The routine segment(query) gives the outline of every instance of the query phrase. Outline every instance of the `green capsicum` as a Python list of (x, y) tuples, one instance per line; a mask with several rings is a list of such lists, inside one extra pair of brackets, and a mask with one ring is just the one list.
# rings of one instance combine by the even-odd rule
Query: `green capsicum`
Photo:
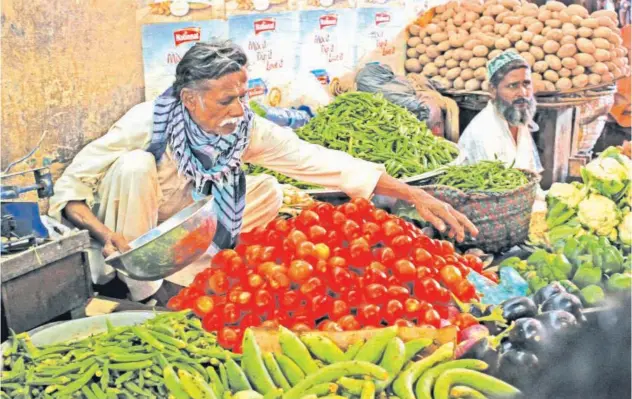
[(619, 273), (614, 273), (616, 274), (611, 275), (606, 283), (606, 287), (608, 291), (613, 292), (618, 292), (627, 291), (631, 289), (632, 285), (632, 275), (628, 273), (623, 274)]
[(583, 301), (586, 306), (594, 306), (599, 304), (604, 301), (605, 297), (604, 291), (600, 286), (596, 285), (591, 285), (584, 287), (581, 291), (581, 296)]
[(573, 277), (572, 281), (579, 287), (583, 288), (587, 286), (597, 284), (601, 281), (602, 275), (602, 270), (598, 267), (594, 266), (591, 262), (586, 262), (580, 266)]

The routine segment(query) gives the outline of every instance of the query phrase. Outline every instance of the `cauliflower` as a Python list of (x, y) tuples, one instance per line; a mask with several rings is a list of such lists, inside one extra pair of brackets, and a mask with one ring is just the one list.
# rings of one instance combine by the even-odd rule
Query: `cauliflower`
[(620, 212), (615, 203), (607, 197), (597, 194), (591, 194), (580, 203), (578, 209), (578, 218), (581, 223), (591, 231), (595, 232), (598, 236), (614, 236), (616, 239), (616, 228), (620, 220)]
[(632, 161), (614, 148), (609, 148), (598, 158), (591, 162), (582, 169), (582, 177), (584, 182), (588, 187), (609, 198), (613, 199), (620, 196), (629, 185), (632, 172)]
[(627, 212), (618, 227), (618, 234), (620, 242), (627, 246), (632, 246), (632, 212)]
[(558, 183), (554, 183), (551, 187), (547, 194), (547, 199), (555, 199), (560, 202), (569, 208), (576, 208), (580, 202), (584, 199), (586, 192), (583, 185), (579, 184)]

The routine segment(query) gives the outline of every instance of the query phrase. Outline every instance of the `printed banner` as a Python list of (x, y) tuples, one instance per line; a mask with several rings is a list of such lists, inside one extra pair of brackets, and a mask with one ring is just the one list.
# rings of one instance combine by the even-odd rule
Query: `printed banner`
[(393, 8), (389, 9), (379, 8), (357, 9), (358, 17), (358, 30), (356, 35), (357, 45), (357, 68), (361, 68), (368, 63), (377, 62), (389, 65), (396, 74), (404, 74), (403, 64), (406, 48), (406, 26), (415, 16), (407, 17), (405, 8)]

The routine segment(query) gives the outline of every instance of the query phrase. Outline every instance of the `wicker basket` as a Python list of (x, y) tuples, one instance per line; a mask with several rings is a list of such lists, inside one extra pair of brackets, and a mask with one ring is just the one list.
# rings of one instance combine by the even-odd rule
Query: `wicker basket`
[(479, 248), (490, 253), (495, 253), (505, 251), (516, 245), (524, 242), (528, 237), (531, 214), (537, 191), (540, 176), (532, 172), (523, 170), (529, 179), (529, 183), (511, 191), (499, 193), (491, 192), (466, 192), (446, 186), (435, 185), (421, 186), (424, 190), (438, 199), (451, 204), (454, 208), (467, 216), (479, 230), (479, 234), (475, 240), (468, 239), (462, 246)]

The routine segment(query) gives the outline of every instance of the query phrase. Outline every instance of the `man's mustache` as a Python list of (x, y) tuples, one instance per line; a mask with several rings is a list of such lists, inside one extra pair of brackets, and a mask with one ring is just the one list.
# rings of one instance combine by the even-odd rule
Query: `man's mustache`
[(512, 104), (512, 105), (516, 105), (525, 104), (525, 105), (530, 103), (530, 99), (528, 98), (520, 98), (518, 99), (513, 101)]

